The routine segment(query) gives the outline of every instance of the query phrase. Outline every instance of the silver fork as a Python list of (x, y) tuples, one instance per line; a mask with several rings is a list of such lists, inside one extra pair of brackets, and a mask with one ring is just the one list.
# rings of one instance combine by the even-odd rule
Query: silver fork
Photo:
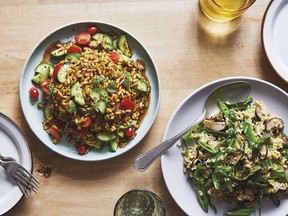
[(22, 166), (15, 161), (15, 159), (8, 157), (4, 157), (0, 155), (0, 166), (2, 166), (5, 170), (14, 180), (17, 184), (21, 191), (26, 197), (30, 195), (33, 192), (37, 193), (39, 188), (40, 183), (39, 182), (33, 175)]

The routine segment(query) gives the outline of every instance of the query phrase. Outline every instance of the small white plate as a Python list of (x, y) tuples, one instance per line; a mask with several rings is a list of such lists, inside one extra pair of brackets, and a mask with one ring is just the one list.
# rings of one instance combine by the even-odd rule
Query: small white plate
[[(21, 131), (13, 121), (6, 116), (0, 112), (0, 141), (1, 143), (0, 154), (4, 156), (9, 156), (15, 158), (17, 162), (21, 164), (24, 167), (31, 172), (32, 168), (32, 159), (31, 154), (28, 143), (25, 137)], [(23, 194), (22, 193), (16, 184), (12, 183), (13, 180), (9, 177), (7, 175), (2, 167), (0, 167), (0, 216), (9, 210), (19, 201)]]
[(288, 0), (275, 0), (270, 2), (263, 19), (262, 28), (262, 40), (263, 46), (270, 63), (274, 69), (279, 75), (283, 79), (288, 82), (288, 33), (287, 23), (288, 21)]
[[(164, 134), (163, 140), (169, 139), (187, 127), (201, 115), (206, 99), (211, 92), (218, 87), (224, 84), (235, 81), (247, 81), (252, 87), (251, 95), (254, 100), (263, 101), (267, 106), (270, 112), (280, 117), (288, 124), (288, 94), (273, 84), (257, 79), (245, 77), (232, 77), (214, 81), (205, 85), (194, 92), (183, 101), (178, 107), (172, 116), (168, 124)], [(185, 174), (183, 172), (183, 158), (181, 152), (181, 147), (178, 147), (176, 143), (172, 148), (167, 151), (161, 158), (161, 164), (163, 176), (167, 187), (170, 193), (178, 205), (187, 215), (215, 215), (213, 210), (211, 208), (207, 214), (203, 211), (199, 204), (195, 193)], [(277, 207), (271, 202), (266, 203), (262, 202), (262, 216), (281, 215), (286, 215), (287, 213), (288, 199), (282, 199), (279, 207)], [(218, 215), (223, 215), (226, 210), (231, 209), (230, 205), (217, 204)], [(287, 135), (288, 128), (287, 126), (284, 131)], [(257, 209), (254, 216), (258, 215)]]
[[(156, 67), (152, 59), (147, 51), (141, 43), (136, 38), (126, 31), (113, 25), (105, 23), (92, 21), (84, 21), (66, 25), (54, 31), (42, 40), (33, 51), (26, 62), (20, 79), (19, 90), (21, 106), (25, 117), (31, 129), (34, 133), (47, 147), (60, 154), (69, 158), (85, 161), (100, 161), (118, 156), (128, 151), (134, 147), (143, 139), (150, 129), (155, 119), (158, 112), (160, 100), (160, 81)], [(85, 155), (79, 155), (76, 150), (75, 147), (67, 143), (64, 138), (56, 145), (52, 143), (52, 141), (48, 134), (44, 130), (42, 125), (43, 117), (43, 112), (37, 109), (37, 102), (31, 102), (29, 94), (29, 89), (33, 86), (31, 80), (34, 75), (34, 69), (40, 62), (46, 49), (53, 43), (60, 40), (61, 41), (66, 42), (70, 40), (74, 40), (75, 35), (80, 32), (86, 31), (89, 26), (98, 26), (100, 30), (106, 32), (113, 31), (119, 34), (121, 33), (125, 33), (130, 46), (133, 51), (133, 59), (140, 59), (144, 61), (146, 65), (146, 74), (149, 80), (151, 86), (150, 99), (150, 104), (147, 112), (137, 132), (137, 136), (131, 141), (128, 144), (125, 148), (118, 148), (117, 152), (111, 152), (108, 147), (103, 149), (100, 151), (91, 151)]]

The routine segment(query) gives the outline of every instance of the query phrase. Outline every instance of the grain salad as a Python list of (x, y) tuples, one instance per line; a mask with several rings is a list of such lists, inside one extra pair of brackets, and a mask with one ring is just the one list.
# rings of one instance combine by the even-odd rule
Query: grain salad
[(218, 100), (220, 112), (206, 118), (194, 128), (184, 135), (181, 141), (183, 147), (184, 169), (195, 188), (199, 203), (204, 211), (207, 212), (209, 206), (216, 211), (216, 206), (212, 204), (212, 200), (237, 205), (237, 207), (226, 212), (227, 215), (251, 215), (255, 209), (259, 209), (259, 215), (261, 215), (261, 201), (266, 200), (272, 200), (276, 205), (280, 205), (280, 199), (284, 196), (288, 196), (288, 138), (284, 132), (284, 124), (283, 120), (270, 112), (263, 102), (259, 101), (253, 101), (253, 97), (248, 97), (246, 101), (233, 104), (226, 103), (225, 101)]
[[(36, 89), (40, 88), (42, 91), (42, 101), (38, 104), (38, 108), (43, 110), (44, 116), (43, 123), (43, 127), (52, 138), (53, 143), (57, 144), (62, 139), (75, 146), (79, 154), (87, 154), (91, 149), (100, 150), (107, 146), (113, 151), (117, 151), (118, 147), (123, 148), (133, 139), (137, 136), (137, 131), (144, 117), (149, 106), (150, 84), (146, 74), (145, 63), (141, 60), (136, 60), (132, 59), (133, 53), (129, 45), (125, 34), (118, 35), (114, 32), (105, 33), (93, 26), (85, 32), (78, 33), (75, 37), (75, 41), (61, 42), (57, 42), (47, 49), (48, 58), (44, 57), (42, 62), (35, 69), (35, 75), (32, 79)], [(30, 93), (30, 97), (36, 97)]]

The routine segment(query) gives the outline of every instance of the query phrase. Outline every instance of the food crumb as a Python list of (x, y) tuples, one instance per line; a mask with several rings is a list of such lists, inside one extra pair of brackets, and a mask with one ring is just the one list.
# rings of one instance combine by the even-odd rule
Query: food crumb
[(53, 169), (44, 165), (40, 165), (40, 166), (37, 170), (38, 173), (42, 176), (46, 178), (49, 178), (51, 174), (52, 170)]

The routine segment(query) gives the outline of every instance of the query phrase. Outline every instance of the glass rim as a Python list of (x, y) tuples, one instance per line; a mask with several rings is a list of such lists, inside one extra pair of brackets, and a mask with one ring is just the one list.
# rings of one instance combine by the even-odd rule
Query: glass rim
[(150, 193), (150, 195), (152, 194), (157, 200), (161, 205), (161, 209), (164, 211), (164, 215), (166, 212), (164, 202), (162, 200), (157, 194), (147, 189), (141, 188), (137, 188), (135, 189), (131, 189), (131, 190), (124, 193), (117, 201), (114, 207), (113, 215), (115, 215), (116, 208), (119, 204), (122, 199), (129, 194), (135, 192), (143, 192)]
[(217, 0), (212, 0), (212, 1), (215, 5), (221, 9), (226, 10), (224, 11), (229, 11), (238, 12), (248, 9), (250, 6), (256, 2), (256, 0), (249, 1), (251, 2), (246, 6), (242, 8), (236, 9), (237, 10), (228, 9), (220, 5), (215, 1)]

